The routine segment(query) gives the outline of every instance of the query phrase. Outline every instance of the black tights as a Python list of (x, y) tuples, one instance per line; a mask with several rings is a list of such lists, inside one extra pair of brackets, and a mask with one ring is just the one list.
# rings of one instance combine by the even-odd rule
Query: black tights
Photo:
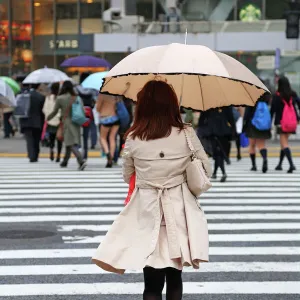
[(182, 271), (173, 268), (155, 269), (151, 267), (146, 267), (143, 269), (144, 275), (145, 289), (143, 295), (143, 300), (162, 300), (162, 292), (164, 287), (165, 281), (167, 285), (166, 296), (166, 300), (181, 300), (182, 298), (183, 287), (182, 280)]

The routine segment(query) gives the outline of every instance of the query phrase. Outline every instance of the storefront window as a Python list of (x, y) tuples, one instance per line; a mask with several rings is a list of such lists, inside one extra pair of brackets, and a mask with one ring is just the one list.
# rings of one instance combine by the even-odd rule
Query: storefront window
[(35, 35), (53, 35), (54, 33), (53, 18), (54, 17), (53, 10), (53, 0), (35, 0), (34, 3), (34, 7), (35, 29)]
[(11, 0), (12, 10), (12, 69), (13, 73), (26, 73), (30, 71), (32, 61), (31, 40), (31, 27), (30, 0)]
[(9, 51), (8, 47), (9, 31), (8, 2), (7, 0), (4, 0), (0, 2), (0, 74), (3, 75), (7, 75), (8, 74), (9, 64)]
[(289, 1), (277, 0), (266, 0), (266, 19), (284, 19), (284, 12), (289, 9)]

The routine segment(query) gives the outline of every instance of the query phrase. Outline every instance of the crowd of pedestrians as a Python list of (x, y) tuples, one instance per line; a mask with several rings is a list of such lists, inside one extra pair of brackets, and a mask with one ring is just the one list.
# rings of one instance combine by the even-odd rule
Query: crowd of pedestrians
[[(45, 96), (38, 91), (39, 85), (34, 85), (23, 88), (22, 92), (29, 92), (31, 100), (30, 110), (27, 118), (20, 118), (20, 130), (26, 141), (29, 162), (38, 162), (41, 138), (44, 145), (49, 146), (49, 157), (51, 161), (60, 162), (60, 167), (67, 167), (72, 152), (78, 161), (80, 171), (86, 167), (89, 149), (94, 149), (99, 141), (103, 154), (107, 159), (106, 167), (111, 168), (118, 159), (124, 143), (124, 136), (133, 120), (133, 104), (129, 99), (107, 95), (98, 95), (88, 89), (84, 89), (79, 86), (75, 87), (69, 80), (62, 84), (54, 82), (50, 87), (50, 92)], [(280, 136), (280, 157), (276, 170), (282, 170), (282, 164), (285, 157), (289, 163), (288, 173), (292, 173), (296, 168), (293, 162), (292, 153), (289, 143), (289, 137), (296, 132), (298, 122), (300, 118), (299, 109), (299, 99), (291, 87), (287, 77), (281, 77), (278, 81), (278, 89), (273, 97), (267, 93), (261, 96), (254, 107), (229, 107), (214, 109), (201, 113), (198, 121), (194, 126), (207, 154), (213, 158), (214, 166), (212, 178), (217, 179), (219, 168), (221, 172), (221, 183), (227, 180), (226, 165), (231, 163), (230, 156), (232, 142), (236, 142), (237, 154), (237, 161), (241, 160), (241, 147), (248, 146), (252, 172), (258, 170), (256, 159), (257, 149), (262, 158), (262, 165), (261, 169), (264, 174), (268, 171), (268, 155), (267, 142), (272, 136), (271, 131), (273, 122), (276, 128), (274, 133)], [(8, 110), (3, 113), (4, 123), (4, 137), (8, 138), (14, 135), (17, 127), (16, 119), (13, 114), (13, 109)], [(80, 126), (72, 121), (72, 104), (79, 95), (86, 118), (86, 122)], [(127, 126), (122, 126), (116, 108), (118, 102), (122, 102), (128, 113), (129, 119)], [(193, 114), (187, 110), (182, 110), (185, 116), (185, 120), (193, 124)], [(57, 132), (63, 123), (64, 140), (57, 138)], [(61, 162), (63, 143), (65, 147), (65, 153)]]

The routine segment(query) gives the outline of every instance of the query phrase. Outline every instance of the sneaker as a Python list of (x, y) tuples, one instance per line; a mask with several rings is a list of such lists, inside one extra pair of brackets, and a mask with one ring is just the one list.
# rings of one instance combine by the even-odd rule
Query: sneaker
[(85, 169), (87, 165), (86, 161), (83, 161), (80, 165), (78, 169), (80, 171), (84, 171), (84, 169)]
[(223, 176), (221, 178), (220, 182), (222, 183), (226, 182), (227, 178), (227, 174), (223, 174)]

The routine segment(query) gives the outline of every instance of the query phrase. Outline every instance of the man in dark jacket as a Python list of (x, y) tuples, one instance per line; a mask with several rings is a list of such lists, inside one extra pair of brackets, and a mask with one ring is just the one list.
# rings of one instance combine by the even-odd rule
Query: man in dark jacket
[(31, 162), (37, 162), (38, 160), (40, 149), (40, 143), (43, 125), (44, 123), (44, 115), (42, 111), (45, 100), (45, 98), (43, 95), (36, 91), (39, 85), (35, 85), (29, 90), (30, 96), (30, 102), (29, 117), (20, 119), (20, 123), (21, 131), (24, 135), (26, 140), (28, 157)]

